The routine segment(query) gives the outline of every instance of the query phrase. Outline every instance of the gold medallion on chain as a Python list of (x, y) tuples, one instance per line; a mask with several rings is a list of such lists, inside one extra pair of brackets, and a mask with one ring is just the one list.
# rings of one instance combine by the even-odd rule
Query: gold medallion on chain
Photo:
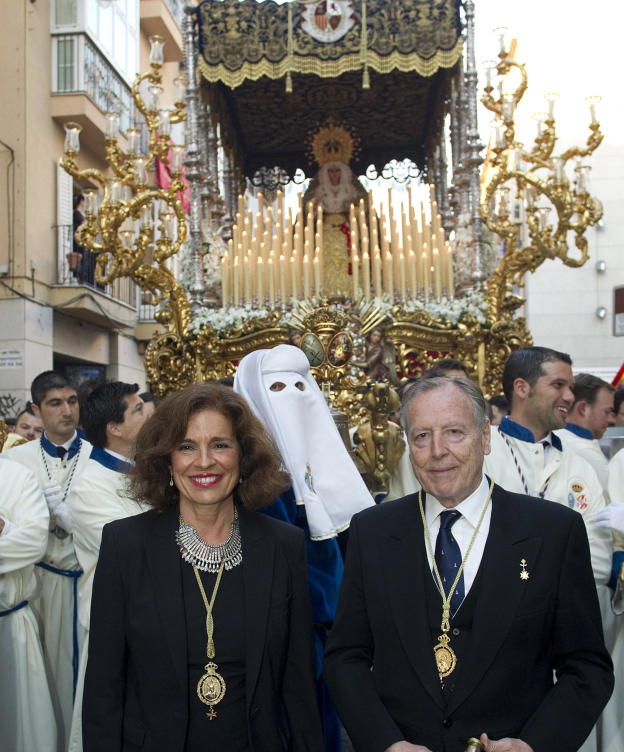
[(457, 662), (456, 656), (453, 650), (450, 646), (450, 639), (447, 634), (443, 633), (438, 638), (438, 644), (434, 646), (433, 651), (440, 680), (451, 674), (454, 670)]
[(226, 684), (224, 679), (217, 671), (217, 665), (212, 661), (205, 665), (206, 672), (200, 679), (197, 686), (197, 695), (201, 702), (209, 706), (209, 711), (207, 715), (210, 720), (216, 717), (216, 712), (213, 706), (217, 704), (223, 699), (226, 689)]

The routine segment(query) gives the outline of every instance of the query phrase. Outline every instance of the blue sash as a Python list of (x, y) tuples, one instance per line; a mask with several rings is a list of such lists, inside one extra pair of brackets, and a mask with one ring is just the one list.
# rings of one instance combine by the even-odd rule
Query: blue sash
[(79, 656), (77, 626), (77, 579), (83, 574), (83, 570), (72, 570), (60, 569), (44, 562), (39, 562), (35, 565), (45, 570), (63, 576), (73, 578), (73, 622), (72, 626), (73, 652), (72, 658), (73, 678), (73, 694), (75, 699), (75, 694), (78, 674)]
[(28, 605), (28, 601), (24, 600), (8, 610), (0, 611), (0, 617), (6, 616), (23, 608)]

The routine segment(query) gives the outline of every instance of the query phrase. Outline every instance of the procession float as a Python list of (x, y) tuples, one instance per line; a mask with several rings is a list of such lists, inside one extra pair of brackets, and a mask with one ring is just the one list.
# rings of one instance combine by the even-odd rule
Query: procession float
[(589, 192), (587, 158), (603, 139), (592, 99), (588, 143), (556, 155), (555, 97), (549, 97), (532, 146), (526, 147), (515, 138), (515, 111), (527, 87), (527, 74), (503, 35), (498, 60), (487, 69), (480, 102), (492, 113), (493, 133), (485, 164), (477, 123), (478, 87), (474, 45), (474, 2), (453, 0), (339, 0), (303, 1), (207, 0), (186, 10), (184, 22), (185, 76), (177, 80), (174, 106), (162, 105), (163, 39), (153, 36), (149, 69), (134, 82), (135, 128), (120, 134), (118, 112), (107, 113), (106, 152), (109, 172), (79, 169), (79, 125), (67, 123), (63, 166), (86, 190), (85, 221), (76, 233), (77, 243), (97, 254), (97, 279), (102, 283), (129, 276), (138, 286), (158, 325), (145, 353), (145, 365), (152, 391), (160, 395), (194, 382), (234, 375), (239, 360), (251, 351), (289, 342), (303, 349), (331, 407), (355, 433), (356, 459), (371, 489), (383, 489), (404, 448), (399, 429), (387, 417), (398, 405), (396, 387), (446, 357), (461, 359), (486, 395), (498, 393), (503, 366), (512, 350), (532, 343), (522, 314), (524, 277), (549, 257), (577, 267), (588, 259), (586, 228), (601, 219), (602, 206)]

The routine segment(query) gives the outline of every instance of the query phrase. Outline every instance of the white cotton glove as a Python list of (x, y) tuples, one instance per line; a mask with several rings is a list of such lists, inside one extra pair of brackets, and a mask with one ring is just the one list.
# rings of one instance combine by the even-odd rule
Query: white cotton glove
[(54, 512), (54, 519), (57, 525), (65, 530), (69, 533), (73, 533), (73, 521), (72, 521), (69, 509), (66, 503), (59, 503)]
[(53, 480), (49, 480), (43, 486), (43, 492), (51, 515), (56, 514), (56, 509), (63, 501), (63, 491), (57, 482)]
[(624, 502), (613, 502), (601, 510), (594, 518), (594, 523), (599, 527), (609, 528), (619, 533), (624, 534)]

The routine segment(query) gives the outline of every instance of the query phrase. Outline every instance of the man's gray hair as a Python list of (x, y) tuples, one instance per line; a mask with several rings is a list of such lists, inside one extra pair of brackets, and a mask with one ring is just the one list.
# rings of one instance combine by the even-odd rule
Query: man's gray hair
[(401, 407), (401, 424), (407, 435), (408, 430), (407, 421), (407, 411), (409, 403), (418, 395), (441, 388), (458, 388), (470, 401), (472, 406), (475, 425), (478, 430), (482, 429), (488, 416), (486, 401), (479, 387), (471, 381), (466, 379), (450, 379), (446, 377), (433, 377), (421, 379), (412, 384), (404, 398)]

